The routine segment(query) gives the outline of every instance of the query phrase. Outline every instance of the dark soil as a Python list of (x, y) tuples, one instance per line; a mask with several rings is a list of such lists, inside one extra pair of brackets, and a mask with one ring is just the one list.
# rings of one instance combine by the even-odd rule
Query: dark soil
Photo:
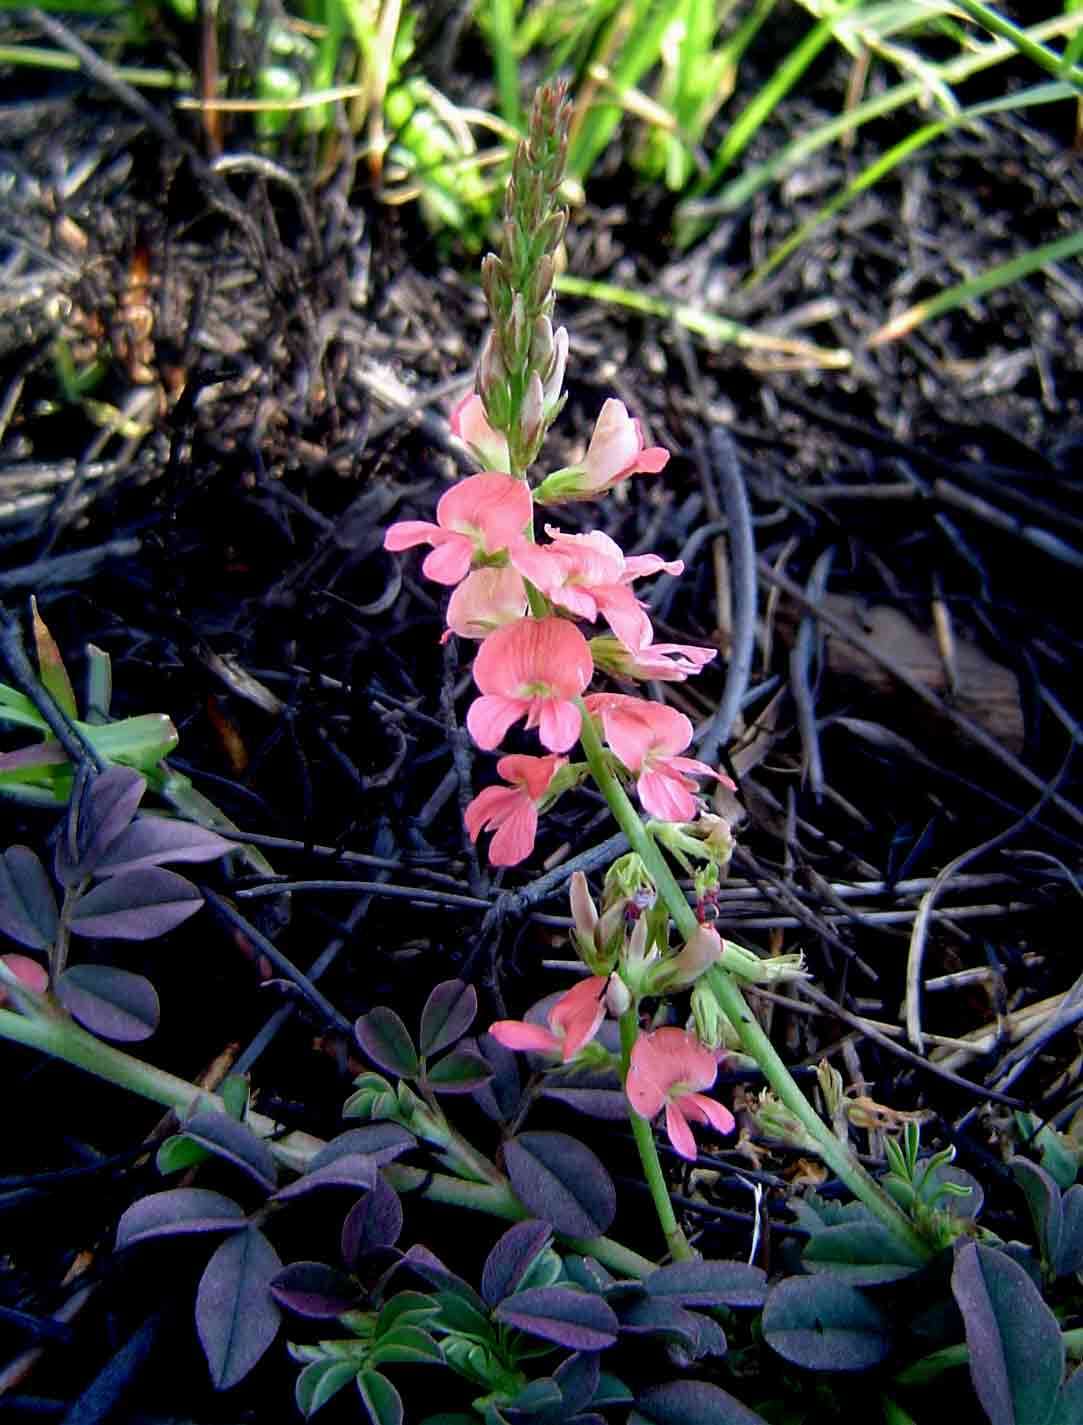
[[(718, 429), (731, 433), (754, 514), (761, 621), (745, 728), (725, 753), (740, 782), (738, 851), (721, 907), (724, 932), (761, 949), (804, 950), (820, 997), (761, 1004), (790, 1062), (810, 1068), (828, 1054), (855, 1093), (926, 1116), (926, 1146), (948, 1145), (986, 1186), (988, 1224), (1007, 1237), (1031, 1231), (1002, 1165), (1012, 1102), (1066, 1124), (1078, 1103), (1076, 910), (1081, 826), (1078, 575), (1083, 560), (1082, 271), (1068, 262), (878, 348), (864, 338), (901, 308), (1077, 223), (1081, 177), (1068, 104), (1040, 127), (1025, 115), (954, 134), (845, 211), (759, 289), (739, 290), (751, 267), (869, 159), (872, 149), (828, 149), (683, 256), (662, 239), (670, 216), (622, 170), (602, 175), (568, 232), (569, 271), (685, 302), (769, 333), (853, 353), (841, 372), (781, 353), (712, 349), (667, 323), (563, 297), (558, 311), (571, 332), (570, 400), (547, 453), (551, 469), (569, 462), (607, 395), (623, 398), (673, 456), (663, 480), (634, 482), (604, 507), (572, 507), (632, 548), (686, 558), (687, 575), (654, 594), (656, 625), (667, 638), (729, 646), (728, 572)], [(597, 798), (567, 798), (545, 822), (533, 867), (494, 877), (464, 836), (460, 808), (494, 774), (461, 733), (470, 651), (440, 646), (440, 592), (380, 546), (392, 517), (427, 518), (446, 483), (472, 468), (450, 440), (446, 412), (468, 384), (485, 325), (473, 259), (435, 242), (413, 209), (380, 206), (348, 153), (208, 168), (196, 130), (164, 136), (98, 86), (9, 71), (0, 118), (0, 595), (21, 624), (33, 592), (79, 686), (87, 643), (112, 655), (115, 717), (164, 711), (181, 733), (174, 764), (250, 835), (284, 839), (264, 849), (280, 875), (366, 884), (235, 903), (304, 972), (322, 959), (320, 987), (346, 1020), (385, 1002), (411, 1022), (433, 983), (460, 974), (479, 985), (485, 1017), (520, 1012), (555, 985), (539, 961), (567, 955), (561, 878), (532, 879), (604, 842), (613, 832)], [(0, 1195), (0, 1377), (15, 1418), (256, 1420), (290, 1418), (293, 1368), (274, 1350), (250, 1381), (225, 1398), (211, 1392), (193, 1334), (186, 1253), (112, 1256), (115, 1221), (131, 1200), (162, 1185), (143, 1146), (158, 1111), (68, 1068), (4, 1046), (7, 1115)], [(338, 1132), (357, 1052), (273, 980), (211, 909), (161, 943), (115, 949), (116, 963), (154, 975), (165, 1013), (147, 1056), (189, 1079), (224, 1055), (251, 1075), (261, 1110), (324, 1137)], [(988, 1026), (994, 1046), (944, 1072), (933, 1041), (917, 1056), (896, 1036), (916, 905), (950, 861), (989, 843), (944, 886), (925, 946), (923, 979), (982, 969), (985, 977), (925, 995), (923, 1030), (954, 1038)], [(716, 1177), (677, 1180), (705, 1252), (745, 1257), (749, 1238), (748, 1155), (730, 1149), (700, 1158)], [(753, 160), (838, 108), (846, 72), (833, 66), (761, 136)], [(1065, 1012), (1007, 1074), (1014, 1011), (1050, 998)], [(725, 665), (664, 695), (707, 726), (724, 688)], [(92, 403), (65, 397), (54, 356), (58, 339), (78, 364), (106, 363)], [(57, 816), (5, 802), (5, 840), (45, 849)], [(784, 1224), (784, 1182), (808, 1166), (778, 1150), (762, 1158)], [(416, 1236), (452, 1256), (464, 1230), (428, 1215)], [(69, 1329), (46, 1323), (85, 1284), (93, 1290)], [(294, 1256), (333, 1256), (333, 1244), (298, 1236)], [(470, 1225), (464, 1250), (478, 1262), (491, 1228)], [(847, 626), (869, 637), (864, 662), (845, 652)], [(626, 1230), (656, 1250), (639, 1202)], [(623, 1162), (624, 1133), (600, 1126), (616, 1164)], [(450, 891), (478, 898), (476, 910), (440, 901)], [(106, 406), (125, 413), (124, 430), (103, 427)], [(883, 1141), (872, 1131), (858, 1145), (878, 1158)], [(869, 609), (905, 615), (884, 630)], [(888, 1026), (875, 1039), (853, 1017)]]

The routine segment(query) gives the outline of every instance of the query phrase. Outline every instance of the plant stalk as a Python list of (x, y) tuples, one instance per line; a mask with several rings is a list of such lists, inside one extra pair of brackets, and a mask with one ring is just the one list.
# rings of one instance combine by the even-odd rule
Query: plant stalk
[[(736, 1029), (747, 1053), (755, 1059), (772, 1089), (801, 1122), (817, 1145), (816, 1150), (830, 1168), (881, 1223), (924, 1260), (932, 1251), (903, 1212), (880, 1187), (815, 1112), (748, 1007), (733, 977), (716, 966), (706, 976), (723, 1010)], [(683, 940), (690, 940), (700, 926), (696, 916), (656, 843), (650, 835), (610, 766), (590, 715), (580, 698), (581, 730), (580, 740), (592, 775), (634, 851), (641, 857)]]

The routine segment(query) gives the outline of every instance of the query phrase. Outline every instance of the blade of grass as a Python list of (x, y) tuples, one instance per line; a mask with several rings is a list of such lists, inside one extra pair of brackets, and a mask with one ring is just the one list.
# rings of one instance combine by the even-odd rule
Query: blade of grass
[(1083, 72), (1074, 65), (1067, 63), (1064, 56), (1053, 51), (1033, 39), (1028, 31), (1021, 29), (991, 7), (978, 0), (954, 0), (955, 4), (991, 33), (1006, 40), (1023, 56), (1056, 77), (1063, 79), (1077, 89), (1083, 89)]
[[(792, 171), (813, 154), (840, 137), (923, 97), (926, 85), (911, 79), (868, 100), (792, 141), (764, 162), (737, 176), (711, 198), (693, 200), (681, 205), (677, 215), (697, 220), (739, 210), (767, 185)], [(1005, 40), (992, 40), (972, 54), (958, 57), (939, 66), (941, 80), (950, 85), (956, 85), (1011, 57), (1016, 52)], [(1055, 18), (1033, 27), (1030, 32), (1033, 39), (1045, 39), (1083, 31), (1083, 11)]]
[(763, 280), (804, 243), (811, 233), (843, 209), (859, 194), (866, 191), (915, 153), (951, 129), (997, 113), (1057, 102), (1074, 97), (1073, 87), (1061, 82), (1049, 82), (1024, 91), (972, 106), (951, 117), (925, 125), (905, 137), (870, 164), (837, 195), (791, 233), (743, 283), (740, 291), (748, 291)]
[(875, 347), (905, 335), (922, 323), (959, 307), (985, 294), (1015, 282), (1032, 273), (1054, 263), (1083, 253), (1083, 229), (1013, 258), (907, 309), (876, 330), (868, 340), (868, 346)]
[(519, 68), (515, 45), (515, 0), (490, 0), (489, 15), (492, 38), (490, 42), (501, 115), (506, 122), (518, 129), (522, 128)]
[(720, 317), (688, 304), (672, 302), (611, 284), (565, 275), (556, 279), (557, 290), (568, 295), (582, 297), (675, 322), (711, 343), (734, 345), (742, 350), (776, 354), (784, 359), (785, 369), (843, 369), (851, 365), (851, 355), (847, 350), (823, 348), (798, 340), (762, 333), (729, 319)]
[[(0, 46), (0, 64), (22, 65), (29, 68), (47, 69), (65, 72), (77, 72), (82, 66), (77, 56), (45, 47), (19, 44), (14, 46)], [(145, 88), (172, 89), (180, 91), (190, 90), (192, 86), (191, 77), (178, 71), (130, 66), (114, 66), (114, 72), (119, 78), (132, 85)]]

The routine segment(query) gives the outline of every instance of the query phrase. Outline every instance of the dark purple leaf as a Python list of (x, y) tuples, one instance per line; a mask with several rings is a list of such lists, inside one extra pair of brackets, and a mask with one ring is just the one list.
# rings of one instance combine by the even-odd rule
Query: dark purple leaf
[(486, 1033), (476, 1040), (470, 1039), (464, 1041), (462, 1047), (476, 1048), (486, 1060), (493, 1072), (493, 1077), (474, 1092), (474, 1099), (485, 1114), (495, 1122), (509, 1121), (516, 1112), (521, 1096), (521, 1082), (517, 1055)]
[(358, 1374), (357, 1382), (363, 1405), (373, 1425), (402, 1425), (404, 1414), (401, 1398), (392, 1383), (378, 1371), (365, 1369)]
[(496, 1320), (577, 1351), (599, 1351), (615, 1343), (620, 1325), (610, 1306), (600, 1297), (565, 1287), (554, 1286), (529, 1289), (507, 1298), (497, 1306), (493, 1314)]
[(371, 1158), (357, 1154), (346, 1154), (314, 1170), (310, 1168), (304, 1175), (275, 1194), (276, 1201), (290, 1201), (315, 1190), (330, 1188), (346, 1188), (356, 1191), (366, 1191), (372, 1187), (377, 1175), (378, 1168)]
[(83, 783), (82, 793), (71, 800), (65, 828), (57, 843), (55, 859), (56, 875), (63, 885), (70, 887), (89, 877), (110, 846), (129, 824), (146, 789), (146, 781), (131, 768), (111, 765), (107, 770)]
[(690, 1354), (696, 1353), (700, 1337), (697, 1321), (693, 1314), (672, 1301), (642, 1297), (622, 1306), (619, 1313), (621, 1331), (633, 1335), (658, 1335), (679, 1345)]
[(270, 1285), (271, 1292), (279, 1304), (302, 1316), (319, 1319), (333, 1319), (358, 1306), (363, 1298), (358, 1283), (344, 1273), (318, 1262), (297, 1262), (289, 1265), (275, 1276)]
[(813, 1371), (857, 1371), (869, 1369), (885, 1359), (891, 1348), (891, 1329), (884, 1315), (856, 1288), (831, 1276), (787, 1278), (771, 1290), (761, 1318), (764, 1337), (775, 1351), (793, 1363)]
[(96, 876), (110, 876), (123, 872), (173, 862), (195, 863), (213, 860), (237, 849), (237, 843), (229, 841), (212, 831), (192, 823), (154, 815), (141, 815), (118, 836), (94, 868)]
[(646, 1278), (644, 1285), (648, 1296), (673, 1300), (684, 1306), (725, 1306), (733, 1308), (761, 1308), (766, 1298), (766, 1275), (762, 1269), (741, 1262), (719, 1261), (689, 1261), (674, 1263), (660, 1268)]
[(182, 877), (167, 870), (153, 867), (119, 874), (99, 884), (77, 900), (72, 917), (72, 932), (83, 936), (144, 940), (163, 935), (193, 915), (203, 904), (202, 896), (196, 887)]
[[(692, 1353), (691, 1359), (699, 1359), (708, 1355), (720, 1358), (728, 1353), (728, 1343), (724, 1330), (716, 1320), (699, 1312), (689, 1312), (690, 1317), (694, 1320), (698, 1334), (698, 1341), (695, 1349)], [(683, 1356), (678, 1364), (687, 1365), (690, 1358)], [(671, 1348), (670, 1355), (672, 1360), (678, 1353)]]
[(922, 1267), (923, 1261), (881, 1223), (866, 1221), (826, 1228), (816, 1233), (806, 1244), (802, 1257), (802, 1263), (810, 1273), (828, 1273), (852, 1284), (869, 1286), (890, 1283), (911, 1275)]
[(481, 1055), (460, 1047), (445, 1056), (427, 1070), (426, 1079), (431, 1088), (440, 1093), (467, 1093), (478, 1089), (491, 1077), (493, 1072), (488, 1063)]
[(280, 1312), (271, 1295), (270, 1285), (283, 1266), (271, 1243), (258, 1228), (249, 1227), (225, 1240), (212, 1256), (202, 1276), (196, 1297), (196, 1325), (215, 1389), (228, 1389), (244, 1378), (271, 1345), (279, 1328)]
[(460, 1297), (484, 1317), (487, 1309), (484, 1302), (472, 1286), (445, 1266), (435, 1255), (422, 1245), (414, 1244), (403, 1256), (400, 1265), (410, 1267), (425, 1280), (442, 1291), (449, 1291)]
[(56, 982), (55, 991), (61, 1004), (86, 1028), (103, 1038), (125, 1042), (134, 1042), (145, 1039), (154, 1033), (159, 1023), (160, 1009), (158, 996), (151, 982), (144, 977), (118, 968), (82, 963), (67, 969)]
[(963, 1314), (972, 1380), (978, 1398), (993, 1425), (1028, 1425), (1049, 1420), (1059, 1393), (1064, 1369), (1065, 1349), (1058, 1322), (1024, 1269), (1001, 1251), (969, 1242), (957, 1252), (951, 1283), (953, 1294)]
[(273, 1191), (277, 1181), (277, 1163), (266, 1142), (257, 1136), (248, 1126), (229, 1117), (225, 1112), (201, 1104), (181, 1122), (184, 1133), (212, 1153), (233, 1163), (269, 1191)]
[(21, 945), (38, 950), (49, 949), (54, 942), (59, 924), (59, 917), (55, 897), (44, 867), (34, 852), (25, 846), (15, 845), (0, 856), (0, 930)]
[(762, 1417), (749, 1409), (717, 1386), (698, 1381), (681, 1380), (646, 1388), (636, 1398), (636, 1409), (628, 1416), (628, 1425), (766, 1425)]
[(1020, 1156), (1009, 1159), (1009, 1166), (1026, 1198), (1044, 1261), (1052, 1264), (1058, 1256), (1063, 1224), (1061, 1192), (1053, 1178), (1041, 1167)]
[(556, 1100), (587, 1117), (608, 1121), (627, 1121), (628, 1101), (622, 1090), (561, 1087), (559, 1080), (554, 1080), (553, 1084), (542, 1088), (541, 1093), (543, 1097)]
[(341, 1236), (341, 1247), (343, 1259), (352, 1269), (366, 1253), (394, 1246), (402, 1232), (403, 1212), (399, 1197), (381, 1176), (377, 1175), (372, 1189), (354, 1205), (344, 1221)]
[(427, 1056), (437, 1054), (457, 1041), (467, 1033), (477, 1014), (477, 995), (474, 987), (460, 980), (450, 980), (437, 985), (429, 996), (422, 1012), (420, 1026), (420, 1052)]
[(418, 1056), (409, 1033), (399, 1016), (387, 1007), (379, 1006), (358, 1019), (355, 1025), (355, 1034), (362, 1051), (381, 1068), (400, 1077), (415, 1077), (419, 1070)]
[(216, 1192), (202, 1189), (180, 1188), (155, 1193), (140, 1199), (124, 1212), (117, 1226), (116, 1247), (120, 1248), (153, 1238), (191, 1232), (234, 1231), (245, 1226), (245, 1212), (236, 1202)]
[(484, 1266), (481, 1281), (481, 1294), (488, 1305), (493, 1306), (514, 1292), (538, 1257), (548, 1246), (552, 1236), (550, 1223), (529, 1219), (516, 1224), (502, 1235), (489, 1254)]
[(592, 1402), (599, 1384), (600, 1370), (598, 1353), (575, 1353), (560, 1364), (554, 1372), (554, 1378), (561, 1391), (565, 1414), (569, 1417), (576, 1415)]
[(592, 1258), (572, 1255), (564, 1258), (564, 1270), (572, 1281), (585, 1289), (604, 1296), (609, 1289), (615, 1285), (615, 1278), (599, 1263)]
[(590, 1238), (603, 1234), (612, 1223), (616, 1208), (615, 1188), (604, 1166), (594, 1153), (579, 1141), (561, 1133), (528, 1131), (510, 1140), (505, 1145), (505, 1165), (514, 1190), (524, 1204), (534, 1215), (551, 1223), (556, 1231), (568, 1236)]
[(318, 1169), (340, 1157), (357, 1154), (370, 1158), (376, 1167), (391, 1162), (416, 1145), (414, 1136), (399, 1125), (391, 1123), (381, 1123), (347, 1131), (335, 1137), (311, 1159), (308, 1171)]
[(1062, 1386), (1052, 1415), (1045, 1425), (1078, 1425), (1083, 1418), (1083, 1370), (1077, 1368)]

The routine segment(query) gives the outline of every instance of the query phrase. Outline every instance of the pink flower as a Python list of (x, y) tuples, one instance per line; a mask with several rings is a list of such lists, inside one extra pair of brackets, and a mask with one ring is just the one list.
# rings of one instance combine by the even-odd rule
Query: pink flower
[(714, 1054), (692, 1035), (674, 1026), (639, 1035), (632, 1050), (625, 1091), (633, 1110), (643, 1118), (652, 1119), (664, 1105), (666, 1114), (666, 1130), (673, 1148), (684, 1158), (694, 1161), (697, 1153), (689, 1122), (708, 1123), (723, 1135), (734, 1132), (734, 1116), (718, 1102), (698, 1091), (713, 1087), (717, 1074), (717, 1062)]
[(465, 809), (465, 823), (472, 842), (476, 842), (482, 829), (495, 831), (489, 850), (489, 861), (495, 866), (510, 866), (521, 862), (533, 849), (538, 823), (538, 805), (543, 799), (556, 773), (567, 764), (567, 758), (553, 755), (541, 757), (510, 755), (498, 760), (497, 771), (511, 786), (491, 786), (479, 793)]
[(484, 639), (497, 628), (521, 619), (527, 611), (527, 598), (522, 578), (512, 567), (486, 567), (471, 571), (452, 593), (446, 615), (448, 627), (444, 640), (452, 634), (473, 639)]
[(633, 652), (618, 639), (601, 636), (589, 641), (596, 668), (616, 676), (641, 680), (680, 682), (699, 673), (705, 665), (716, 657), (718, 650), (699, 646), (668, 643), (656, 644), (651, 642)]
[(569, 535), (548, 524), (545, 530), (553, 542), (543, 547), (521, 540), (508, 553), (515, 568), (560, 607), (593, 623), (601, 613), (623, 645), (633, 652), (650, 643), (654, 634), (647, 614), (628, 586), (637, 578), (662, 571), (677, 576), (684, 570), (682, 561), (666, 561), (654, 554), (626, 558), (617, 543), (600, 531)]
[[(37, 962), (27, 956), (17, 953), (11, 953), (0, 957), (7, 970), (25, 987), (40, 994), (44, 994), (48, 990), (49, 978), (47, 971)], [(0, 982), (0, 1006), (9, 998), (9, 993), (2, 979)]]
[(471, 392), (460, 401), (451, 413), (450, 422), (453, 433), (467, 445), (475, 457), (486, 470), (507, 472), (511, 467), (506, 436), (494, 430), (487, 420), (482, 400), (478, 394)]
[(642, 427), (639, 421), (631, 417), (622, 402), (609, 398), (602, 407), (585, 458), (581, 464), (555, 473), (542, 482), (534, 494), (541, 504), (569, 500), (595, 499), (634, 473), (658, 473), (668, 463), (669, 453), (660, 447), (645, 448)]
[(587, 641), (573, 624), (557, 617), (539, 619), (525, 619), (498, 629), (483, 642), (473, 665), (473, 677), (483, 696), (474, 701), (467, 714), (468, 730), (479, 747), (492, 751), (514, 723), (525, 716), (527, 729), (538, 728), (541, 743), (551, 752), (564, 753), (578, 740), (581, 716), (573, 699), (583, 692), (592, 677), (593, 666)]
[(624, 695), (604, 693), (587, 698), (587, 706), (592, 716), (600, 716), (607, 743), (627, 769), (637, 775), (637, 791), (643, 807), (661, 821), (693, 821), (698, 811), (694, 793), (699, 789), (691, 777), (702, 776), (715, 778), (732, 787), (728, 779), (704, 762), (678, 755), (691, 743), (693, 729), (688, 718), (671, 707)]
[(497, 1021), (488, 1030), (499, 1043), (510, 1049), (555, 1054), (565, 1062), (573, 1058), (584, 1045), (594, 1038), (605, 1017), (606, 1009), (604, 999), (607, 976), (591, 976), (577, 984), (554, 1004), (546, 1016), (548, 1027), (521, 1021)]
[(437, 503), (436, 524), (423, 521), (401, 521), (390, 526), (385, 535), (384, 548), (396, 552), (421, 544), (431, 544), (433, 549), (423, 562), (422, 571), (427, 578), (445, 585), (456, 585), (466, 576), (474, 560), (499, 554), (520, 537), (531, 518), (532, 507), (531, 494), (523, 482), (498, 472), (485, 472), (461, 481), (446, 492)]

